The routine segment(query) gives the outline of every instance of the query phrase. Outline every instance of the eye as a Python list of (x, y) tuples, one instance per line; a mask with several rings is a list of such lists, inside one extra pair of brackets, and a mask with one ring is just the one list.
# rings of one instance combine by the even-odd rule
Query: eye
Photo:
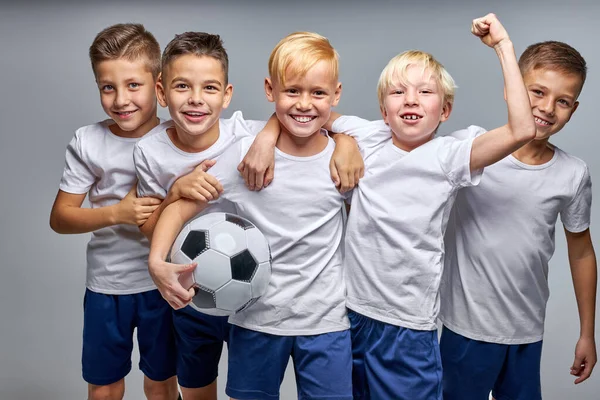
[(105, 85), (101, 87), (101, 90), (104, 92), (108, 92), (113, 90), (114, 89), (112, 85)]
[(211, 91), (218, 91), (218, 88), (212, 85), (207, 85), (205, 88), (206, 90)]
[(532, 89), (531, 91), (534, 95), (538, 96), (542, 96), (543, 94), (544, 93), (540, 90), (536, 89)]
[(141, 85), (139, 83), (135, 83), (133, 82), (128, 85), (130, 89), (136, 89), (140, 87)]
[(567, 107), (570, 107), (570, 102), (568, 102), (568, 101), (564, 99), (561, 99), (557, 101), (559, 102), (559, 103)]
[(422, 89), (420, 92), (424, 94), (429, 94), (434, 93), (431, 90), (427, 89)]
[(286, 89), (285, 92), (289, 94), (298, 94), (298, 90), (296, 89)]
[(325, 96), (326, 94), (326, 92), (319, 90), (318, 90), (313, 93), (317, 96)]
[(189, 87), (188, 85), (183, 83), (178, 83), (180, 84), (176, 84), (175, 87), (176, 89), (183, 90), (188, 89)]
[(404, 94), (404, 90), (400, 89), (395, 89), (393, 90), (392, 90), (391, 94), (400, 95)]

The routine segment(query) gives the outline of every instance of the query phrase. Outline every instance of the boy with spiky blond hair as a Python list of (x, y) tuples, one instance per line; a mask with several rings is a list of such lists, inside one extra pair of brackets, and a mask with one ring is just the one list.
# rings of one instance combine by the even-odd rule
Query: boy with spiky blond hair
[[(322, 398), (351, 399), (351, 351), (344, 295), (341, 246), (343, 231), (342, 208), (345, 196), (339, 193), (329, 175), (329, 161), (334, 150), (334, 143), (321, 129), (340, 97), (341, 85), (338, 81), (338, 55), (326, 38), (314, 33), (300, 32), (289, 35), (280, 41), (269, 58), (269, 76), (265, 81), (265, 89), (268, 100), (275, 103), (275, 111), (281, 131), (276, 143), (274, 181), (260, 192), (248, 191), (236, 167), (252, 143), (253, 138), (243, 139), (226, 151), (210, 171), (220, 181), (224, 189), (220, 198), (235, 203), (239, 215), (252, 221), (265, 235), (270, 243), (273, 259), (271, 281), (265, 294), (251, 307), (230, 317), (231, 327), (227, 394), (237, 399), (276, 399), (290, 355), (294, 362), (299, 398)], [(179, 200), (166, 208), (157, 224), (151, 247), (150, 268), (163, 269), (170, 267), (164, 260), (177, 234), (185, 222), (207, 207), (207, 203)]]
[[(174, 400), (178, 397), (175, 375), (175, 352), (171, 310), (154, 285), (148, 272), (147, 259), (150, 245), (138, 229), (159, 205), (161, 200), (150, 198), (136, 198), (136, 179), (132, 150), (138, 140), (152, 131), (157, 126), (155, 85), (160, 69), (160, 47), (154, 36), (139, 24), (117, 24), (103, 30), (96, 37), (90, 48), (89, 53), (103, 108), (110, 119), (78, 129), (67, 149), (65, 166), (58, 193), (51, 212), (50, 225), (57, 233), (76, 233), (93, 232), (87, 251), (87, 274), (84, 306), (83, 351), (82, 357), (83, 377), (88, 383), (88, 399), (122, 399), (125, 391), (124, 378), (131, 369), (131, 354), (133, 346), (133, 330), (137, 329), (140, 357), (140, 368), (144, 374), (144, 390), (148, 399)], [(88, 194), (91, 208), (80, 207)]]
[(590, 233), (591, 181), (588, 169), (584, 162), (549, 143), (550, 136), (560, 131), (570, 119), (579, 104), (577, 100), (586, 78), (586, 62), (577, 50), (564, 43), (551, 41), (530, 45), (521, 56), (519, 64), (528, 93), (537, 130), (535, 139), (504, 159), (489, 167), (476, 188), (468, 188), (458, 193), (446, 239), (446, 265), (441, 288), (442, 304), (440, 317), (444, 324), (440, 345), (444, 374), (444, 400), (487, 398), (490, 391), (497, 400), (541, 400), (540, 365), (546, 305), (549, 296), (548, 263), (554, 251), (555, 226), (559, 215), (564, 226), (572, 275), (580, 315), (580, 334), (571, 371), (576, 383), (584, 382), (590, 375), (597, 359), (594, 335), (597, 272), (595, 255)]
[(381, 74), (378, 89), (381, 110), (384, 120), (370, 123), (351, 117), (333, 118), (333, 132), (346, 132), (355, 137), (364, 155), (366, 174), (354, 192), (346, 231), (345, 256), (347, 303), (351, 325), (353, 358), (353, 390), (355, 399), (442, 399), (442, 369), (437, 341), (436, 321), (439, 307), (438, 290), (443, 268), (444, 252), (443, 239), (449, 214), (456, 194), (461, 188), (479, 184), (483, 168), (503, 158), (533, 138), (535, 130), (529, 102), (511, 42), (504, 29), (493, 13), (473, 21), (471, 31), (498, 54), (504, 76), (509, 119), (506, 125), (485, 133), (482, 128), (471, 126), (464, 131), (467, 140), (460, 141), (450, 137), (434, 138), (438, 125), (449, 118), (453, 102), (454, 82), (440, 63), (427, 53), (416, 51), (406, 52), (392, 59)]

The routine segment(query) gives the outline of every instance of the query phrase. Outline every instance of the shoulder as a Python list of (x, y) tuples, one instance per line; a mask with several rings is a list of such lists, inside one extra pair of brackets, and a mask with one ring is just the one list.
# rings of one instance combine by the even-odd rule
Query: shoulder
[(136, 142), (135, 148), (143, 152), (143, 151), (157, 147), (168, 145), (168, 138), (167, 129), (172, 125), (172, 121), (168, 121), (161, 124), (156, 127), (150, 132)]
[(113, 121), (109, 119), (102, 121), (96, 123), (80, 127), (75, 132), (75, 137), (79, 139), (87, 139), (106, 135), (108, 132), (108, 127)]
[(466, 128), (457, 130), (443, 137), (451, 137), (460, 140), (472, 139), (487, 132), (487, 129), (475, 125), (471, 125)]

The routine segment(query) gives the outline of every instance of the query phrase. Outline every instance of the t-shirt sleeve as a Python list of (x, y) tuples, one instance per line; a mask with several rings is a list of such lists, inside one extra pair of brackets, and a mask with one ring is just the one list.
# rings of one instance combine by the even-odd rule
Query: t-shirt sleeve
[(158, 183), (148, 160), (139, 144), (135, 145), (133, 155), (137, 179), (137, 197), (154, 197), (164, 199), (168, 192)]
[(462, 140), (472, 139), (483, 134), (487, 132), (487, 130), (479, 126), (471, 125), (469, 127), (455, 131), (448, 135), (455, 138), (455, 139)]
[(566, 230), (570, 232), (576, 233), (584, 231), (589, 228), (591, 216), (592, 190), (592, 184), (588, 168), (586, 165), (577, 190), (575, 195), (568, 205), (560, 213), (561, 220)]
[(91, 168), (86, 159), (84, 151), (83, 135), (81, 131), (78, 131), (67, 146), (65, 161), (65, 166), (59, 187), (59, 189), (65, 192), (75, 194), (83, 194), (88, 192), (97, 179)]
[(342, 116), (335, 120), (332, 126), (332, 132), (346, 134), (352, 137), (356, 140), (360, 150), (364, 154), (369, 149), (375, 148), (390, 140), (392, 134), (390, 129), (382, 120), (370, 121), (354, 116)]
[(235, 137), (239, 139), (246, 137), (252, 137), (257, 135), (266, 125), (267, 121), (257, 120), (252, 120), (244, 119), (243, 115), (241, 111), (236, 111), (228, 121), (228, 123), (232, 124), (232, 131)]
[(474, 138), (463, 140), (458, 140), (451, 137), (445, 137), (440, 145), (438, 152), (438, 158), (441, 167), (448, 180), (454, 187), (458, 188), (470, 186), (477, 186), (480, 180), (483, 170), (480, 170), (471, 172), (470, 167), (471, 150), (473, 144)]

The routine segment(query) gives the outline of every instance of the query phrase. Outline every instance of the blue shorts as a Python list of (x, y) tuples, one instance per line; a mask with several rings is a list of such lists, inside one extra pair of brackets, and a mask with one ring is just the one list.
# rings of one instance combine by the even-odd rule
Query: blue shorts
[(349, 310), (348, 314), (351, 324), (351, 331), (353, 366), (352, 378), (354, 399), (390, 400), (442, 400), (442, 370), (437, 337), (437, 331), (419, 331), (393, 325), (378, 321)]
[(156, 289), (142, 293), (123, 295), (110, 295), (98, 293), (86, 289), (84, 300), (84, 317), (82, 363), (82, 372), (85, 382), (96, 385), (107, 385), (120, 381), (131, 371), (131, 355), (133, 348), (133, 332), (136, 327), (140, 356), (139, 369), (149, 378), (155, 381), (163, 381), (175, 375), (176, 371), (175, 345), (172, 321), (172, 309)]
[(177, 375), (179, 384), (186, 388), (200, 388), (211, 384), (218, 377), (218, 367), (224, 341), (228, 341), (230, 325), (227, 316), (213, 316), (201, 313), (188, 306), (182, 309), (174, 311), (173, 316), (177, 348)]
[(226, 394), (236, 399), (279, 399), (280, 387), (290, 355), (293, 361), (299, 400), (309, 399), (316, 400), (352, 400), (351, 375), (351, 352), (350, 335), (348, 330), (309, 336), (279, 336), (254, 331), (232, 325), (229, 352), (228, 380)]
[(542, 341), (530, 344), (514, 345), (496, 344), (469, 339), (444, 327), (442, 333), (440, 346), (444, 371), (443, 387), (444, 395), (444, 400), (454, 400), (487, 399), (491, 390), (495, 400), (541, 400), (540, 364), (541, 358)]

